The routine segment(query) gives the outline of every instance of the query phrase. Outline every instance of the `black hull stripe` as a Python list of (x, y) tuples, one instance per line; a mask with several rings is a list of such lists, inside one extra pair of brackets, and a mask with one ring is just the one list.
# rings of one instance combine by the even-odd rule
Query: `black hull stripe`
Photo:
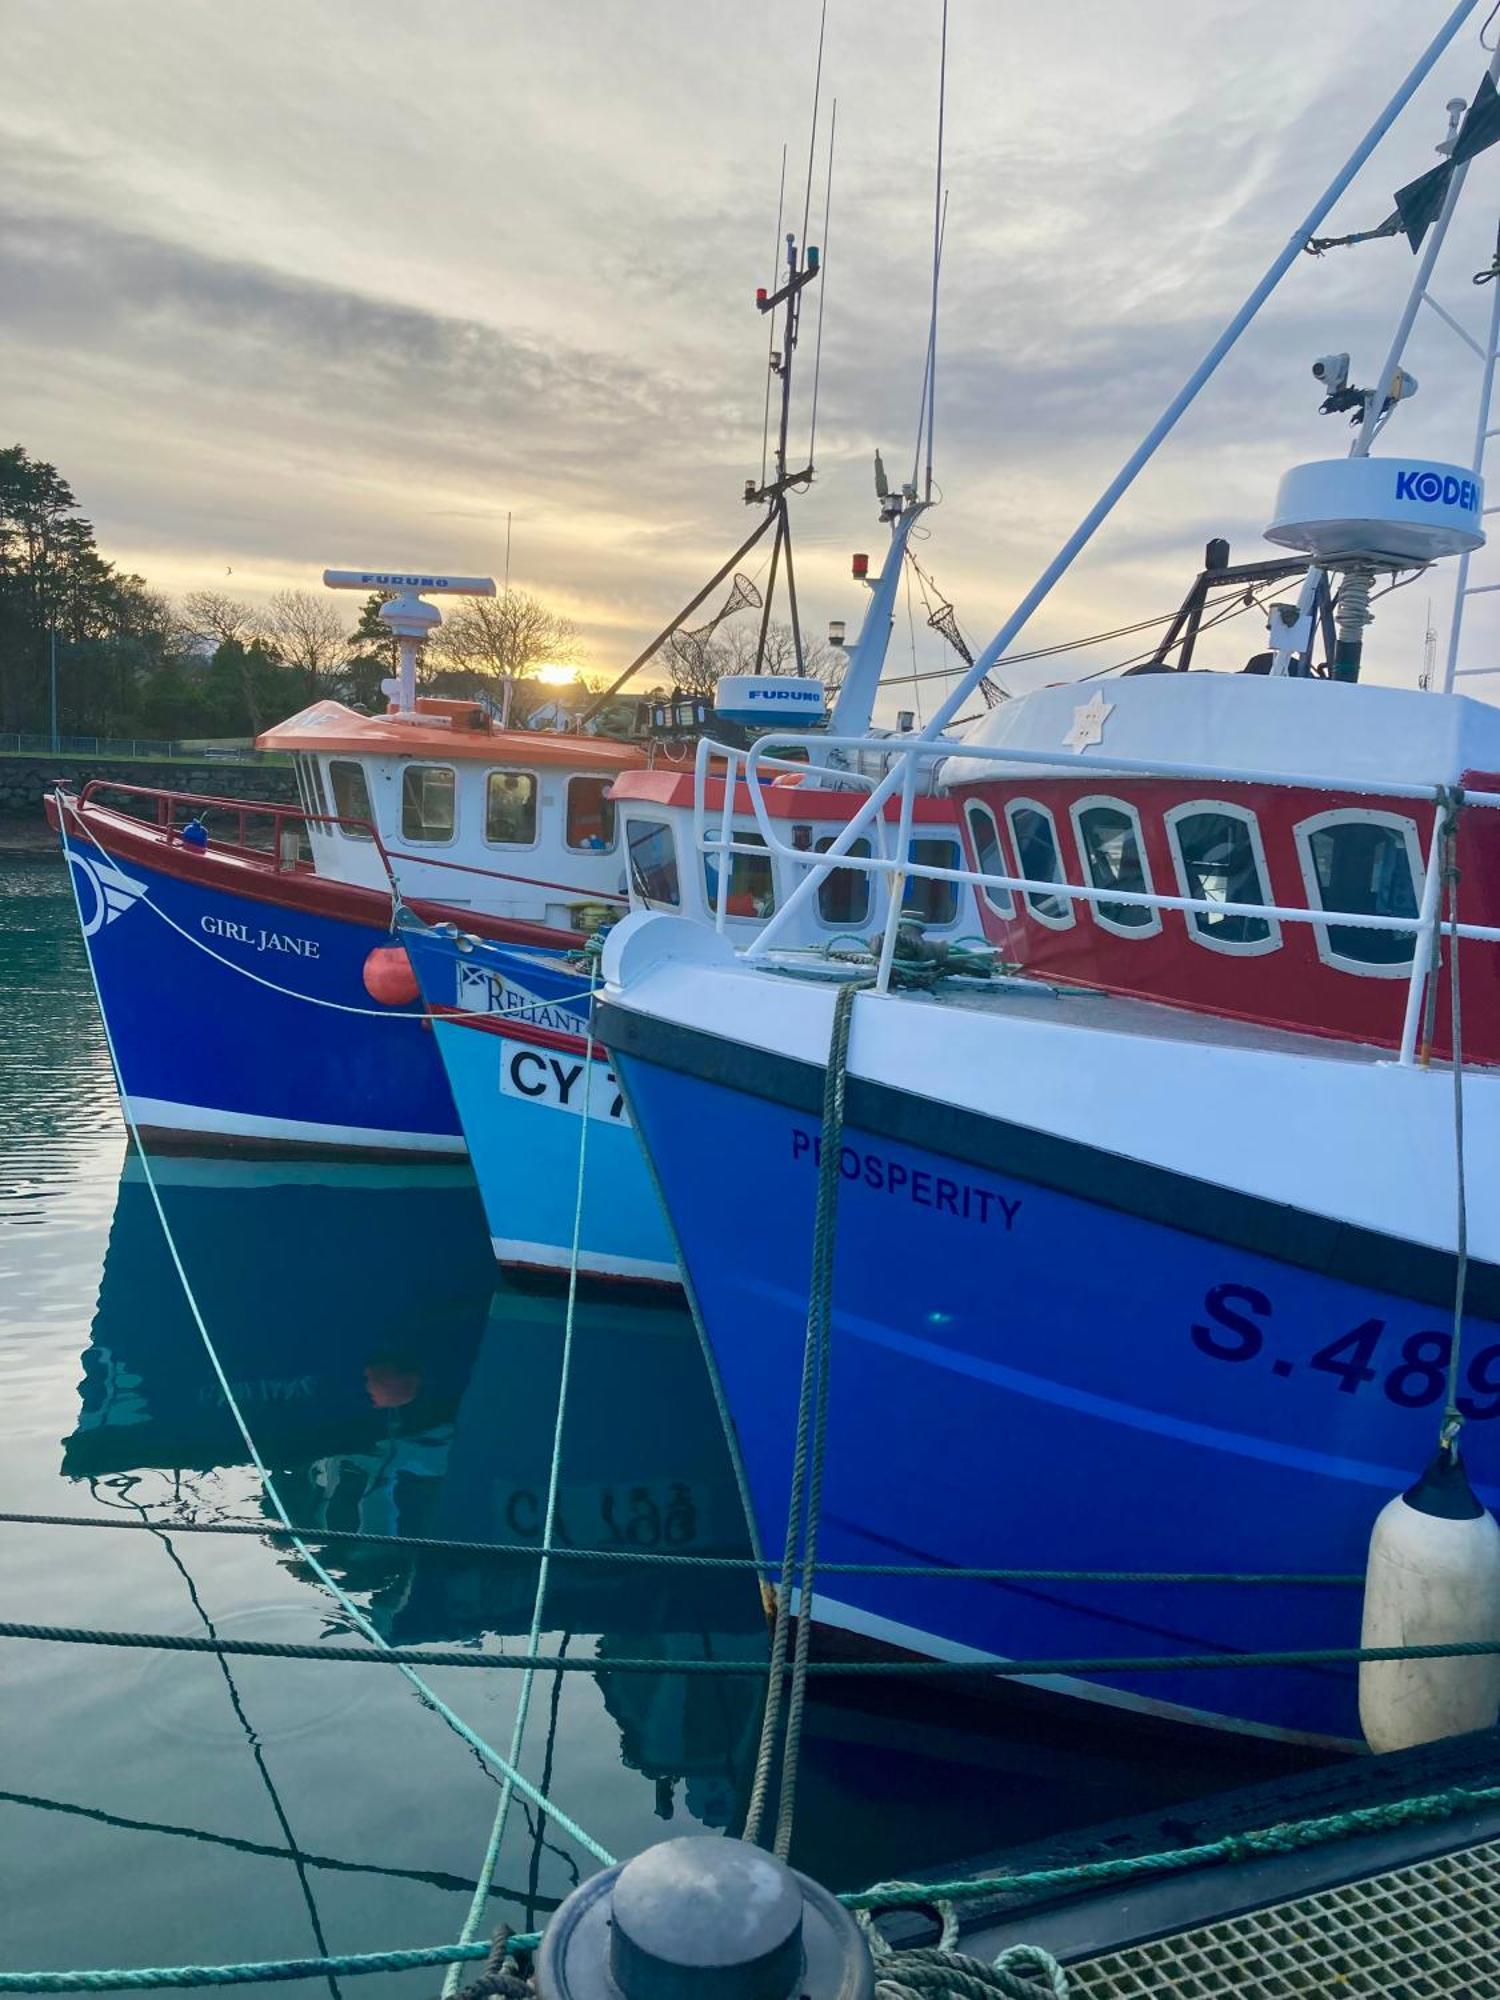
[[(1000, 1175), (1025, 1181), (1324, 1275), (1451, 1311), (1456, 1277), (1454, 1254), (1236, 1190), (850, 1074), (847, 1093), (847, 1123), (870, 1135), (920, 1148)], [(823, 1093), (823, 1066), (654, 1018), (602, 999), (597, 1012), (597, 1035), (613, 1055), (635, 1058), (820, 1119)], [(1470, 1259), (1467, 1276), (1467, 1311), (1500, 1320), (1500, 1266)]]

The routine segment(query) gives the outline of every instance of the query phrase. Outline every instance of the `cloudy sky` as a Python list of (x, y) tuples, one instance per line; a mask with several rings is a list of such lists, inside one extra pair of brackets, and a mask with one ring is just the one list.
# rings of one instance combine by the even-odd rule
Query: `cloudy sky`
[[(818, 0), (168, 0), (8, 0), (0, 129), (1, 429), (70, 478), (108, 554), (170, 592), (215, 586), (249, 597), (315, 581), (324, 564), (436, 565), (499, 574), (511, 512), (514, 578), (578, 620), (594, 666), (622, 664), (745, 533), (742, 481), (760, 468), (765, 342), (752, 291), (769, 278), (781, 146), (790, 145), (788, 213), (801, 225)], [(944, 500), (921, 552), (975, 640), (985, 640), (1208, 342), (1447, 11), (1447, 0), (951, 0), (946, 234), (936, 467)], [(875, 546), (870, 454), (909, 467), (927, 322), (939, 0), (830, 0), (823, 108), (838, 98), (815, 489), (798, 504), (799, 574), (811, 628), (860, 615), (848, 553)], [(1412, 268), (1405, 245), (1385, 241), (1299, 266), (1026, 642), (1040, 644), (1163, 612), (1178, 601), (1212, 532), (1249, 557), (1286, 465), (1346, 449), (1342, 420), (1317, 417), (1311, 358), (1349, 347), (1359, 381), (1373, 373)], [(1377, 223), (1394, 188), (1431, 164), (1447, 100), (1478, 82), (1483, 5), (1329, 225)], [(1457, 339), (1428, 314), (1409, 353), (1422, 393), (1400, 420), (1407, 451), (1467, 458), (1477, 371)], [(1476, 165), (1436, 289), (1467, 322), (1481, 327), (1500, 186), (1500, 150)], [(1380, 679), (1415, 680), (1428, 612), (1445, 632), (1452, 581), (1438, 572), (1384, 607), (1366, 654)], [(943, 661), (917, 607), (915, 654), (924, 669)], [(1226, 665), (1260, 641), (1245, 619), (1226, 636)], [(913, 644), (902, 612), (890, 671), (912, 670)], [(1009, 677), (1022, 688), (1059, 672), (1038, 664)], [(1490, 635), (1476, 617), (1471, 660), (1482, 663)], [(821, 236), (822, 151), (810, 233)]]

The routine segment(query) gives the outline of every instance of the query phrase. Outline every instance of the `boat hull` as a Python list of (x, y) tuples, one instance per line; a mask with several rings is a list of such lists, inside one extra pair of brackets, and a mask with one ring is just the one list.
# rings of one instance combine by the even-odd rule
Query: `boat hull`
[[(496, 1258), (507, 1269), (565, 1275), (571, 1267), (577, 1214), (579, 1272), (593, 1279), (658, 1287), (680, 1284), (671, 1237), (608, 1056), (588, 1044), (588, 973), (575, 961), (409, 924), (400, 932), (423, 989), (486, 1211)], [(580, 1214), (578, 1210), (581, 1141), (585, 1114), (589, 1122)]]
[[(1127, 1572), (1361, 1573), (1373, 1518), (1432, 1454), (1443, 1396), (1452, 1261), (1354, 1229), (1310, 1228), (1277, 1204), (1164, 1181), (1160, 1169), (1111, 1151), (963, 1115), (954, 1105), (851, 1074), (841, 1165), (821, 1557), (826, 1561)], [(655, 1169), (737, 1433), (761, 1539), (772, 1549), (783, 1541), (807, 1311), (823, 1081), (822, 1063), (768, 1050), (764, 1005), (755, 1047), (677, 1018), (628, 991), (601, 1006), (599, 1023)], [(819, 1580), (815, 1622), (903, 1651), (956, 1660), (1154, 1658), (1358, 1645), (1361, 1595), (1355, 1587), (837, 1577)], [(1187, 1669), (1042, 1675), (1030, 1683), (1216, 1727), (1342, 1743), (1358, 1737), (1354, 1672), (1346, 1666)], [(1500, 1494), (1500, 1313), (1493, 1265), (1475, 1272), (1465, 1333), (1465, 1451), (1476, 1485), (1492, 1503)], [(704, 1133), (754, 1202), (736, 1198), (705, 1164)], [(921, 1023), (909, 1028), (911, 1074), (923, 1075)]]
[(153, 1139), (259, 1150), (303, 1149), (397, 1157), (461, 1155), (465, 1149), (440, 1059), (420, 999), (382, 1009), (364, 987), (364, 968), (371, 950), (392, 944), (388, 931), (378, 923), (235, 893), (214, 882), (209, 867), (195, 880), (176, 856), (171, 873), (133, 857), (117, 859), (71, 831), (63, 836), (100, 997), (118, 1059), (120, 1084), (133, 1124)]

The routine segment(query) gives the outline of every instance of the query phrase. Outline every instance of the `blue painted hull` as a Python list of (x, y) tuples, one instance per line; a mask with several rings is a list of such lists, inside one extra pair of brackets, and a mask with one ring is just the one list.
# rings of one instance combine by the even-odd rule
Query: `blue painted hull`
[[(588, 1025), (587, 973), (566, 958), (408, 925), (401, 934), (434, 1017), (438, 1045), (481, 1192), (497, 1257), (506, 1267), (566, 1272), (572, 1255), (585, 1102), (588, 1107), (588, 1139), (579, 1234), (579, 1269), (591, 1276), (625, 1282), (676, 1285), (678, 1274), (671, 1237), (610, 1063), (601, 1051), (589, 1064), (583, 1037)], [(479, 1019), (457, 1019), (443, 1009), (480, 1012)]]
[[(1375, 1513), (1414, 1477), (1435, 1447), (1446, 1340), (1444, 1310), (1132, 1213), (1128, 1182), (1102, 1202), (849, 1125), (843, 1152), (821, 1557), (834, 1561), (1130, 1571), (1361, 1572)], [(726, 1393), (764, 1545), (782, 1545), (805, 1325), (820, 1124), (785, 1101), (713, 1080), (712, 1060), (657, 1061), (608, 1009), (602, 1025), (657, 1175)], [(819, 1583), (818, 1621), (908, 1650), (945, 1657), (1134, 1658), (1357, 1645), (1361, 1598), (1357, 1588), (983, 1582), (838, 1576)], [(1058, 1679), (1070, 1692), (1236, 1728), (1346, 1741), (1358, 1736), (1353, 1670), (1323, 1668), (1167, 1670)], [(1500, 1376), (1500, 1325), (1476, 1316), (1466, 1324), (1466, 1460), (1491, 1505), (1500, 1492)], [(740, 1199), (705, 1164), (704, 1136), (732, 1163)]]
[(245, 1145), (311, 1145), (344, 1151), (404, 1154), (463, 1153), (462, 1138), (436, 1047), (419, 1001), (382, 1010), (366, 991), (362, 974), (369, 951), (391, 940), (373, 925), (248, 898), (139, 863), (106, 861), (92, 844), (70, 836), (64, 843), (77, 885), (84, 928), (133, 1115), (144, 1130)]

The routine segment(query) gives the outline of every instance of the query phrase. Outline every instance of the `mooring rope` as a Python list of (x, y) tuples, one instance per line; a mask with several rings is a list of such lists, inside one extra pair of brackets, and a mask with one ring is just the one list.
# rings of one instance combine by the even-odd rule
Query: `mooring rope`
[[(174, 1633), (67, 1626), (8, 1620), (0, 1622), (0, 1638), (137, 1650), (193, 1652), (340, 1663), (348, 1666), (445, 1667), (499, 1672), (543, 1668), (560, 1672), (703, 1677), (765, 1677), (765, 1663), (742, 1659), (649, 1657), (575, 1658), (563, 1654), (511, 1655), (437, 1647), (381, 1645), (375, 1652), (329, 1643), (216, 1638)], [(1500, 1654), (1500, 1639), (1377, 1647), (1337, 1647), (1214, 1653), (952, 1659), (898, 1658), (808, 1660), (803, 1675), (822, 1678), (1002, 1679), (1357, 1665), (1367, 1662), (1483, 1657)], [(567, 1831), (573, 1829), (556, 1806), (546, 1807)], [(790, 1677), (794, 1668), (783, 1658), (779, 1672)]]
[(1453, 1137), (1455, 1161), (1455, 1238), (1456, 1260), (1452, 1328), (1447, 1370), (1445, 1405), (1440, 1426), (1440, 1445), (1451, 1459), (1457, 1456), (1457, 1442), (1464, 1420), (1458, 1401), (1468, 1260), (1468, 1232), (1465, 1145), (1460, 950), (1458, 907), (1459, 869), (1457, 861), (1458, 816), (1464, 799), (1461, 789), (1453, 789), (1452, 804), (1443, 831), (1443, 877), (1449, 936), (1451, 1065), (1453, 1089)]
[[(856, 1914), (909, 1909), (936, 1910), (943, 1922), (945, 1938), (951, 1935), (952, 1912), (966, 1903), (1019, 1894), (1085, 1888), (1310, 1849), (1351, 1837), (1416, 1824), (1437, 1824), (1463, 1813), (1500, 1805), (1499, 1787), (1458, 1788), (1271, 1826), (1163, 1851), (982, 1877), (922, 1882), (891, 1880), (837, 1898)], [(38, 1972), (0, 1972), (0, 1992), (57, 1993), (202, 1987), (417, 1969), (490, 1957), (491, 1947), (479, 1942), (393, 1951), (241, 1964)], [(540, 1936), (528, 1933), (507, 1939), (511, 1951), (535, 1950)]]
[[(819, 1574), (1032, 1583), (1037, 1582), (1270, 1586), (1363, 1587), (1364, 1573), (1316, 1572), (1127, 1571), (822, 1561)], [(438, 1552), (490, 1559), (526, 1558), (667, 1566), (773, 1574), (778, 1565), (757, 1557), (723, 1556), (634, 1548), (498, 1543), (448, 1538), (389, 1535), (321, 1527), (296, 1531), (318, 1542), (365, 1544), (394, 1551)], [(289, 1531), (272, 1521), (168, 1519), (164, 1521), (0, 1510), (0, 1524), (138, 1531), (164, 1525), (176, 1533), (251, 1535), (272, 1539), (285, 1538)]]
[[(559, 1381), (542, 1535), (543, 1547), (537, 1577), (527, 1647), (528, 1663), (521, 1686), (508, 1755), (511, 1769), (518, 1768), (535, 1678), (534, 1662), (538, 1652), (557, 1514), (561, 1464), (574, 1341), (593, 1078), (595, 1001), (600, 955), (597, 950), (589, 954), (590, 975), (583, 1097)], [(508, 1774), (502, 1787), (486, 1851), (459, 1942), (472, 1943), (482, 1927), (491, 1887), (498, 1864), (515, 1790)], [(456, 1994), (460, 1964), (456, 1960), (446, 1975), (442, 1991), (445, 2000)]]
[[(810, 1460), (817, 1464), (811, 1497), (819, 1501), (828, 1372), (828, 1342), (834, 1225), (839, 1187), (845, 1065), (854, 998), (869, 982), (854, 982), (837, 992), (825, 1079), (822, 1140), (818, 1175), (806, 1328), (786, 1526), (779, 1574), (774, 1597), (772, 1641), (762, 1725), (743, 1838), (751, 1843), (759, 1843), (780, 1727), (791, 1612), (792, 1583), (801, 1537)], [(793, 1699), (798, 1744), (808, 1661), (805, 1635), (811, 1624), (811, 1592), (817, 1528), (810, 1511), (811, 1560), (804, 1556)], [(783, 1751), (780, 1776), (782, 1798), (774, 1850), (784, 1858), (783, 1831), (789, 1843), (791, 1820), (785, 1797), (789, 1780), (795, 1795), (795, 1747), (789, 1710), (787, 1749)]]
[[(118, 1087), (123, 1116), (139, 1154), (145, 1179), (170, 1258), (218, 1386), (270, 1503), (301, 1557), (357, 1629), (378, 1651), (349, 1657), (382, 1661), (389, 1655), (421, 1699), (490, 1767), (511, 1780), (519, 1790), (601, 1863), (610, 1866), (615, 1858), (566, 1813), (521, 1776), (426, 1683), (386, 1640), (303, 1540), (281, 1498), (278, 1487), (257, 1446), (220, 1359), (172, 1231), (154, 1173), (127, 1094), (123, 1072), (96, 971), (91, 941), (85, 933), (75, 870), (69, 868), (69, 879), (100, 1019)], [(233, 1641), (204, 1641), (205, 1650), (235, 1651)]]

